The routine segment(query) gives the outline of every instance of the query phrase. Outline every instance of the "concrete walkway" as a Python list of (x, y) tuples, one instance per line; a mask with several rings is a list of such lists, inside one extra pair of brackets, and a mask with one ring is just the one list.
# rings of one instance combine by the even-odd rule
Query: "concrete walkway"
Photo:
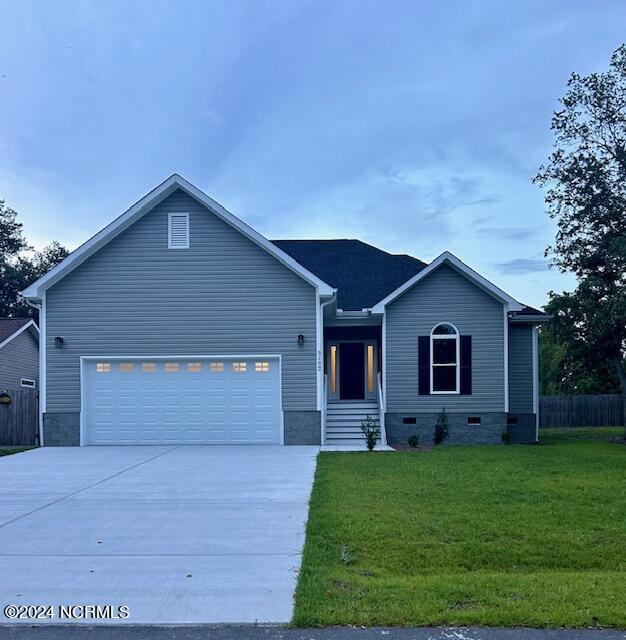
[(292, 612), (294, 591), (304, 538), (304, 531), (318, 447), (242, 446), (158, 446), (130, 447), (43, 448), (0, 458), (0, 623), (9, 622), (1, 613), (5, 605), (53, 605), (57, 624), (59, 605), (95, 605), (128, 606), (129, 616), (120, 623), (143, 624), (289, 622)]

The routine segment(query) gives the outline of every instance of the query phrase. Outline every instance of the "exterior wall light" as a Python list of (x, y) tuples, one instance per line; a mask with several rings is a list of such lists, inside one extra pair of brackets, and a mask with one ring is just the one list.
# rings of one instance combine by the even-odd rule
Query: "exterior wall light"
[(58, 348), (63, 348), (64, 342), (64, 338), (61, 336), (56, 336), (55, 339), (55, 347)]
[(299, 334), (298, 337), (298, 344), (301, 348), (304, 344), (304, 336), (303, 334)]

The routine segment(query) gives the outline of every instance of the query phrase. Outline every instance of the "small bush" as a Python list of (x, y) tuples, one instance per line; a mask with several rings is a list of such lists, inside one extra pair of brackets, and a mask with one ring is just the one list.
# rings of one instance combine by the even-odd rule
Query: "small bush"
[(501, 435), (502, 442), (506, 445), (511, 444), (512, 440), (511, 435), (508, 431), (503, 431)]
[(419, 436), (417, 435), (412, 435), (408, 437), (407, 441), (408, 445), (414, 448), (418, 447), (419, 445)]
[(347, 544), (342, 544), (340, 551), (340, 562), (345, 565), (348, 566), (352, 564), (356, 561), (355, 555)]
[(448, 418), (444, 407), (440, 413), (439, 413), (435, 427), (433, 438), (434, 444), (437, 445), (441, 444), (448, 436), (449, 429), (448, 422)]
[(361, 424), (361, 428), (365, 441), (368, 450), (371, 451), (373, 450), (379, 437), (380, 433), (380, 429), (377, 423), (368, 415), (365, 420)]

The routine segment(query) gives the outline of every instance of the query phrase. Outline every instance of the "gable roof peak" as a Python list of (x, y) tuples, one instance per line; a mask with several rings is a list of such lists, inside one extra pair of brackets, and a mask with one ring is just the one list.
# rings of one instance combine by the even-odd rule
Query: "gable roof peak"
[(30, 329), (34, 337), (38, 340), (39, 330), (37, 325), (33, 319), (29, 317), (13, 317), (11, 318), (0, 318), (0, 348), (9, 342), (23, 332)]
[(386, 306), (390, 303), (442, 265), (446, 264), (465, 277), (496, 299), (503, 303), (509, 311), (520, 311), (524, 307), (518, 301), (475, 271), (456, 256), (449, 251), (445, 251), (438, 256), (426, 267), (372, 307), (372, 313), (383, 313)]
[(232, 214), (221, 205), (191, 183), (178, 173), (173, 173), (119, 216), (71, 253), (61, 262), (20, 293), (27, 299), (40, 301), (46, 289), (54, 284), (151, 210), (158, 204), (179, 188), (200, 203), (216, 216), (239, 232), (317, 289), (321, 296), (331, 296), (335, 289), (300, 264), (291, 256), (283, 251), (242, 220)]

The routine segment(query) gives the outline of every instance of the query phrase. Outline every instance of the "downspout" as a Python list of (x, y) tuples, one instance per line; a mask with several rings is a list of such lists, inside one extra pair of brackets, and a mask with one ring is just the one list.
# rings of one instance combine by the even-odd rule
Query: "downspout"
[(324, 340), (324, 327), (323, 323), (324, 317), (324, 307), (336, 301), (337, 299), (337, 291), (336, 289), (331, 298), (325, 302), (320, 303), (320, 329), (321, 333), (320, 340), (320, 344), (322, 355), (322, 373), (321, 377), (322, 383), (322, 396), (321, 419), (321, 445), (325, 445), (326, 423), (327, 396), (326, 393), (326, 380), (324, 374), (325, 355)]
[(41, 312), (41, 305), (35, 304), (37, 303), (32, 303), (31, 301), (26, 298), (23, 298), (27, 305), (35, 309), (39, 312)]

